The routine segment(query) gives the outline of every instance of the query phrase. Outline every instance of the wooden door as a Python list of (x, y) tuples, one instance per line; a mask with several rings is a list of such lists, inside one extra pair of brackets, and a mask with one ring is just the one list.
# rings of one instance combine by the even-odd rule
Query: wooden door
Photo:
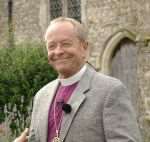
[(136, 44), (132, 41), (128, 39), (123, 39), (117, 46), (115, 49), (116, 49), (113, 54), (111, 65), (111, 76), (113, 76), (119, 79), (125, 84), (129, 91), (130, 92), (133, 104), (137, 112), (137, 115), (139, 115), (139, 95), (138, 87), (137, 72), (137, 65), (138, 49), (136, 46)]

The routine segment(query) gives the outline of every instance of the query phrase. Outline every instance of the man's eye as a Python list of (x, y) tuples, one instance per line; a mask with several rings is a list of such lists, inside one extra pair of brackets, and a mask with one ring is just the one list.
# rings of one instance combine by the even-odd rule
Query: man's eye
[(64, 42), (66, 43), (62, 43), (63, 48), (64, 47), (68, 47), (72, 46), (72, 44), (68, 42)]
[(49, 45), (48, 48), (49, 49), (51, 50), (55, 48), (55, 45)]

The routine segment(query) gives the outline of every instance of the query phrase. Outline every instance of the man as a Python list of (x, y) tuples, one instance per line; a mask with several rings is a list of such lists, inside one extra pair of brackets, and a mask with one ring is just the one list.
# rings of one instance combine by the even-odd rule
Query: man
[[(29, 142), (100, 142), (140, 142), (140, 136), (136, 119), (135, 113), (131, 104), (130, 97), (126, 90), (127, 90), (119, 80), (109, 77), (97, 72), (87, 63), (86, 63), (88, 52), (87, 34), (82, 24), (70, 18), (65, 18), (61, 17), (56, 19), (51, 22), (46, 32), (45, 37), (47, 48), (49, 65), (52, 65), (59, 75), (57, 79), (44, 86), (35, 96), (30, 130), (29, 135)], [(27, 142), (27, 128), (16, 140), (16, 142)]]

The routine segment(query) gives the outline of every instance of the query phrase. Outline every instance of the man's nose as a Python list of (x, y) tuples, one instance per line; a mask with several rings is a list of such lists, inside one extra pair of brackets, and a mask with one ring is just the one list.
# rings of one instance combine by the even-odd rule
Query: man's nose
[(60, 54), (64, 53), (64, 51), (60, 44), (57, 44), (56, 48), (55, 49), (55, 54)]

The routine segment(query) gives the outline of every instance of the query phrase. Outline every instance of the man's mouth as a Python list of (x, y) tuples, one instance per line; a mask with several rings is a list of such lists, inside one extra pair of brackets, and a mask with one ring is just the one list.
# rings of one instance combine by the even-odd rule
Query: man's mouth
[(68, 58), (63, 58), (53, 59), (53, 61), (57, 61), (56, 62), (58, 61), (59, 62), (63, 61), (61, 62), (65, 61), (68, 61), (72, 58), (70, 57), (66, 57)]
[(59, 59), (53, 60), (56, 62), (66, 62), (70, 61), (70, 58), (62, 58), (64, 59)]

